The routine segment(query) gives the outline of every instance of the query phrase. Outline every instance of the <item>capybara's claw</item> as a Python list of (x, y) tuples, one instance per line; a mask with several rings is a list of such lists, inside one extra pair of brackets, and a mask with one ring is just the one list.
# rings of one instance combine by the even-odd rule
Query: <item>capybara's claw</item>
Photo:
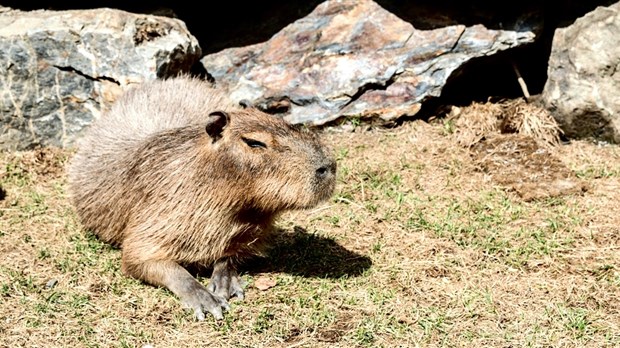
[(211, 313), (216, 320), (223, 320), (223, 312), (229, 310), (230, 306), (227, 301), (223, 297), (213, 294), (201, 285), (198, 287), (196, 286), (192, 292), (183, 299), (184, 305), (194, 310), (195, 316), (197, 320), (201, 321), (205, 319), (205, 313)]

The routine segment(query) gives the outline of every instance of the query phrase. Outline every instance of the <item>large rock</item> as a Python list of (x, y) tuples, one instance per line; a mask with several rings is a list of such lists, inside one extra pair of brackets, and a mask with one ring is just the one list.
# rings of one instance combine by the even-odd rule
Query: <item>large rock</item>
[(578, 19), (569, 27), (556, 30), (549, 59), (548, 78), (543, 93), (543, 100), (567, 136), (577, 138), (592, 137), (616, 143), (620, 143), (620, 2), (608, 7), (599, 7), (583, 17)]
[(267, 42), (246, 47), (229, 49), (203, 57), (201, 61), (218, 85), (230, 91), (234, 101), (245, 101), (271, 111), (281, 113), (290, 123), (304, 123), (323, 124), (342, 116), (379, 116), (386, 121), (400, 116), (416, 114), (425, 98), (439, 95), (447, 79), (454, 70), (472, 58), (488, 55), (534, 41), (536, 28), (522, 20), (519, 27), (512, 30), (492, 30), (480, 25), (450, 25), (431, 30), (418, 30), (370, 0), (325, 1), (306, 17), (294, 22), (275, 35)]
[(54, 12), (50, 11), (35, 11), (31, 12), (11, 11), (3, 7), (0, 11), (0, 139), (0, 149), (25, 149), (40, 145), (68, 146), (93, 119), (98, 117), (102, 109), (112, 101), (127, 87), (145, 80), (173, 75), (181, 71), (188, 71), (193, 63), (199, 60), (201, 52), (196, 39), (188, 32), (184, 23), (175, 19), (145, 15), (139, 15), (112, 9), (83, 10)]

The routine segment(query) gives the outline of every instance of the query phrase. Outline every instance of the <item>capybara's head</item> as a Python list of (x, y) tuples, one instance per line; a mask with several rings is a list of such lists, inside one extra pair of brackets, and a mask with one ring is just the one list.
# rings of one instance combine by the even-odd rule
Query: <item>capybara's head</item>
[(247, 207), (267, 212), (278, 212), (283, 210), (310, 208), (329, 198), (334, 191), (336, 179), (336, 162), (315, 133), (307, 129), (291, 125), (282, 119), (254, 109), (245, 109), (230, 112), (218, 111), (210, 113), (205, 129), (212, 143), (209, 159), (217, 162), (213, 163), (217, 169), (222, 171), (228, 182), (235, 182), (232, 187), (241, 191), (228, 193), (237, 196)]

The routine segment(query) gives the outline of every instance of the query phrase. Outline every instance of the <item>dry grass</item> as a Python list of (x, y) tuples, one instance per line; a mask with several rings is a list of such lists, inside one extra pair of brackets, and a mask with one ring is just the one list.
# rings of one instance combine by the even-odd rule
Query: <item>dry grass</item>
[(516, 133), (534, 139), (539, 146), (549, 148), (559, 145), (562, 132), (558, 124), (547, 110), (533, 103), (528, 103), (523, 99), (515, 99), (513, 100), (505, 100), (499, 103), (473, 103), (466, 107), (454, 107), (448, 116), (448, 122), (457, 142), (462, 146), (469, 147), (474, 145), (485, 138), (501, 133)]
[(486, 137), (499, 132), (498, 125), (502, 118), (502, 107), (498, 104), (488, 102), (484, 104), (480, 103), (474, 103), (464, 108), (453, 106), (448, 118), (448, 122), (454, 122), (454, 129), (448, 129), (453, 132), (458, 144), (465, 147), (469, 147), (477, 143)]
[[(557, 147), (554, 154), (573, 173), (588, 184), (589, 191), (526, 202), (512, 189), (495, 180), (491, 171), (482, 170), (473, 150), (459, 146), (442, 121), (432, 124), (414, 121), (395, 129), (325, 134), (339, 158), (339, 181), (337, 193), (329, 203), (312, 211), (288, 213), (279, 224), (283, 235), (269, 258), (248, 265), (243, 276), (249, 283), (246, 301), (235, 302), (223, 322), (195, 322), (169, 292), (123, 277), (119, 268), (119, 251), (104, 244), (81, 229), (66, 198), (66, 180), (61, 169), (70, 152), (0, 154), (0, 185), (7, 192), (0, 204), (0, 346), (59, 347), (186, 347), (474, 347), (612, 347), (620, 345), (620, 205), (620, 149), (616, 146), (599, 146), (583, 141)], [(276, 286), (263, 291), (253, 285), (256, 280), (276, 280)]]
[[(504, 124), (510, 124), (511, 128), (514, 128), (518, 134), (533, 138), (539, 145), (547, 147), (559, 145), (562, 132), (559, 126), (548, 110), (542, 107), (524, 102), (522, 98), (509, 103), (503, 119)], [(504, 125), (504, 132), (506, 127)]]

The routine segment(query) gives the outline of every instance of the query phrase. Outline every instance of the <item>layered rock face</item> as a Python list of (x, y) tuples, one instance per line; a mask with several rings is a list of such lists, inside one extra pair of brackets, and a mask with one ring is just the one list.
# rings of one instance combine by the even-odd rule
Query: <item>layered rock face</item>
[(489, 29), (481, 25), (452, 25), (429, 30), (418, 30), (370, 0), (350, 1), (327, 1), (319, 5), (312, 13), (288, 26), (264, 43), (238, 48), (233, 48), (205, 56), (201, 61), (218, 86), (227, 89), (234, 100), (247, 102), (272, 112), (279, 113), (292, 123), (309, 123), (320, 125), (344, 116), (364, 117), (377, 116), (385, 120), (391, 120), (400, 116), (417, 114), (425, 98), (439, 95), (446, 81), (453, 71), (472, 58), (488, 55), (534, 41), (536, 28), (530, 23), (520, 22), (520, 27), (503, 30)]
[(164, 78), (188, 70), (202, 55), (197, 41), (189, 32), (182, 21), (164, 17), (134, 14), (122, 11), (109, 9), (62, 11), (39, 11), (23, 12), (3, 8), (0, 12), (0, 128), (0, 149), (26, 149), (41, 145), (70, 146), (83, 130), (124, 90), (147, 79)]

